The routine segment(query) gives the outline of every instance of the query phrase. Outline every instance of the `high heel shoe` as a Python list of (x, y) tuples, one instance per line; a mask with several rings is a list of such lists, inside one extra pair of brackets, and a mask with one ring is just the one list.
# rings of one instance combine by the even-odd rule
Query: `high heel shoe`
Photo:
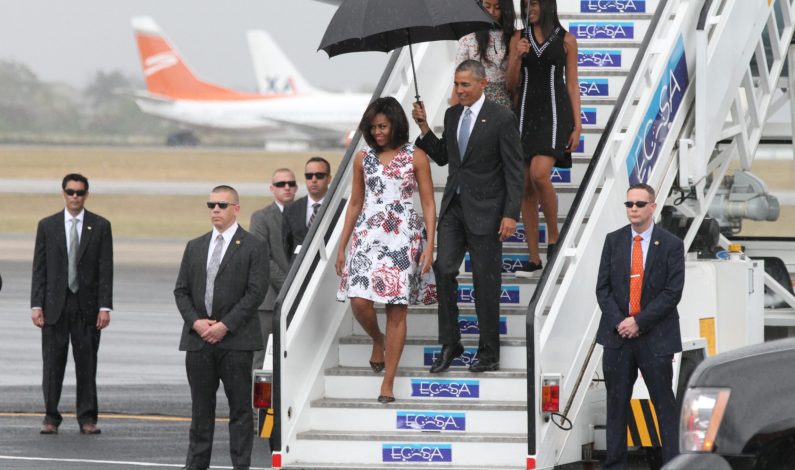
[(385, 368), (385, 362), (377, 362), (369, 361), (370, 367), (372, 368), (373, 372), (378, 373), (382, 372)]
[(394, 396), (382, 395), (378, 395), (380, 396), (376, 399), (379, 403), (386, 404), (391, 403), (395, 401), (395, 397)]

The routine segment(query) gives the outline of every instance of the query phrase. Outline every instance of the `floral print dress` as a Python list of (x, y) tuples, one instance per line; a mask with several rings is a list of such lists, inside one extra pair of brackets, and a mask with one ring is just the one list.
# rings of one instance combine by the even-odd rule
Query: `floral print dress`
[(414, 209), (414, 195), (418, 188), (413, 169), (414, 144), (406, 143), (387, 166), (382, 165), (375, 150), (363, 149), (363, 169), (365, 184), (364, 206), (356, 221), (337, 297), (339, 301), (354, 297), (363, 298), (386, 304), (431, 304), (436, 302), (436, 287), (432, 270), (423, 276), (418, 261), (428, 241), (423, 219)]

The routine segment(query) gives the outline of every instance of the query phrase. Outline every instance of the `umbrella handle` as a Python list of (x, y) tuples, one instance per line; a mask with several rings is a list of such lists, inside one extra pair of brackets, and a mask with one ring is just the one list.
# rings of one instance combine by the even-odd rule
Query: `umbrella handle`
[(410, 31), (407, 27), (406, 32), (408, 40), (408, 44), (414, 82), (415, 92), (415, 98), (418, 103), (420, 100), (420, 96), (418, 91), (418, 87), (415, 67), (413, 55), (412, 45), (411, 40)]

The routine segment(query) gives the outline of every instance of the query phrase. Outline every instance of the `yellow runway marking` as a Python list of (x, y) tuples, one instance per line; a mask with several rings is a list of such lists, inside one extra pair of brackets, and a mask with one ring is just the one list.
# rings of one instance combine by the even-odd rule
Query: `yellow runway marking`
[[(138, 415), (116, 414), (108, 413), (110, 414), (100, 414), (98, 419), (108, 419), (150, 421), (177, 422), (190, 422), (191, 418), (187, 417), (173, 416), (145, 415)], [(0, 417), (40, 417), (44, 415), (41, 413), (18, 413), (0, 412)], [(229, 418), (218, 418), (214, 421), (224, 423), (229, 422)], [(61, 416), (71, 418), (76, 417), (75, 413), (65, 413)]]

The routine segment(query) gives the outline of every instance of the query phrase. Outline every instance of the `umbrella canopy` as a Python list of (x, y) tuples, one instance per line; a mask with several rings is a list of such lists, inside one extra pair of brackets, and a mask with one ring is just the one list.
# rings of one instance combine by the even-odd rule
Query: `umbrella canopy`
[[(475, 0), (344, 0), (329, 24), (319, 47), (331, 57), (345, 53), (353, 52), (376, 51), (387, 52), (400, 47), (422, 42), (441, 40), (456, 40), (469, 33), (491, 27), (494, 23), (492, 19)], [(414, 67), (412, 53), (412, 69)]]

